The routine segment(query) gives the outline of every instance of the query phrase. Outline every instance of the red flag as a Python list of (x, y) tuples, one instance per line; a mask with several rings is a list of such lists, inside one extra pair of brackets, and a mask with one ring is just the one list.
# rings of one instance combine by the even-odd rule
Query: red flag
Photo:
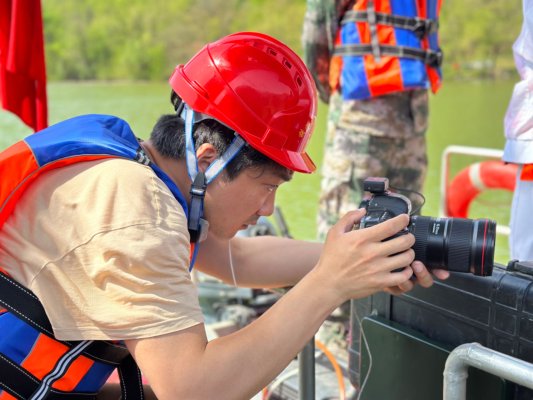
[(40, 0), (0, 0), (0, 96), (3, 108), (18, 115), (22, 121), (36, 131), (47, 127), (47, 109), (46, 76), (43, 32), (42, 13)]

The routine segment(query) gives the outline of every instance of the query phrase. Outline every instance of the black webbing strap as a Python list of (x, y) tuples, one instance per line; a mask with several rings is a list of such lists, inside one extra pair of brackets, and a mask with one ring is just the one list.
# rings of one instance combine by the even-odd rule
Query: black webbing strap
[[(17, 364), (0, 354), (0, 389), (5, 391), (19, 400), (25, 400), (31, 398), (34, 394), (40, 388), (41, 382), (35, 378)], [(118, 367), (122, 395), (120, 400), (144, 400), (144, 393), (142, 383), (141, 374), (132, 356), (128, 355)], [(52, 389), (48, 389), (44, 398), (47, 400), (93, 400), (97, 398), (97, 393), (84, 393), (62, 392)]]
[[(0, 306), (4, 308), (40, 332), (54, 338), (50, 322), (41, 303), (35, 294), (4, 273), (0, 270)], [(104, 341), (94, 341), (80, 353), (94, 360), (116, 366), (123, 371), (120, 375), (121, 379), (122, 399), (139, 400), (144, 398), (139, 371), (134, 360), (124, 346)], [(27, 377), (22, 379), (23, 383), (27, 379), (33, 380), (31, 376), (15, 364), (0, 354), (0, 387), (10, 390), (7, 386), (14, 386), (16, 381), (18, 388), (18, 383), (22, 376)], [(80, 342), (63, 341), (57, 340), (70, 348)], [(63, 396), (70, 395), (51, 390), (50, 394)], [(77, 393), (78, 398), (87, 398), (86, 395)], [(6, 378), (16, 373), (16, 378)], [(122, 383), (123, 378), (128, 380)], [(127, 395), (124, 390), (129, 391)]]
[[(375, 23), (385, 25), (389, 25), (394, 27), (413, 31), (420, 39), (427, 35), (435, 33), (438, 31), (438, 20), (415, 17), (409, 17), (397, 15), (393, 15), (379, 12), (375, 12)], [(345, 24), (351, 22), (370, 22), (372, 15), (367, 11), (361, 11), (349, 10), (344, 15), (341, 21), (341, 24)]]
[(121, 400), (144, 400), (144, 394), (141, 373), (135, 361), (131, 355), (128, 355), (118, 368), (118, 375), (119, 373), (122, 396)]
[(53, 337), (53, 333), (52, 328), (41, 303), (35, 294), (14, 280), (9, 276), (0, 271), (0, 305), (39, 331)]
[[(53, 331), (44, 309), (41, 303), (35, 294), (14, 280), (14, 279), (0, 271), (0, 305), (37, 330), (53, 338)], [(90, 346), (86, 348), (82, 354), (92, 359), (105, 363), (117, 366), (130, 353), (122, 346), (103, 341), (94, 341)], [(70, 347), (74, 346), (76, 342), (61, 341), (60, 342)]]
[[(1, 389), (18, 399), (24, 400), (31, 398), (31, 397), (39, 387), (40, 381), (35, 378), (22, 369), (20, 366), (14, 363), (0, 354), (0, 389)], [(84, 393), (84, 394), (68, 392), (60, 392), (52, 389), (48, 393), (46, 399), (49, 400), (61, 399), (70, 400), (91, 400), (96, 399), (97, 393)]]
[[(121, 362), (130, 353), (123, 345), (115, 344), (105, 341), (93, 341), (90, 346), (85, 349), (82, 353), (83, 355), (100, 362), (118, 366)], [(76, 342), (66, 341), (67, 345), (73, 346)]]
[(205, 173), (199, 170), (191, 186), (190, 192), (191, 198), (188, 215), (188, 228), (191, 243), (195, 243), (200, 241), (205, 226), (202, 221), (204, 202), (207, 184)]
[[(434, 68), (441, 67), (443, 55), (441, 51), (426, 50), (412, 47), (403, 46), (379, 45), (380, 55), (410, 58), (420, 60), (429, 66)], [(355, 56), (373, 54), (373, 49), (371, 45), (365, 44), (353, 44), (349, 45), (338, 45), (334, 50), (334, 55), (349, 56)]]

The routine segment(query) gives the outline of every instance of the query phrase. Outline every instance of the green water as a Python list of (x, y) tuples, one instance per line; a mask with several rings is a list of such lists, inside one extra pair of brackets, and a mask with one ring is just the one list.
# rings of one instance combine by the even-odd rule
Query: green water
[[(503, 118), (515, 82), (446, 82), (438, 95), (431, 96), (430, 111), (430, 124), (428, 135), (429, 169), (424, 192), (427, 201), (421, 213), (428, 216), (438, 216), (440, 192), (440, 167), (442, 151), (450, 144), (502, 149), (504, 144), (503, 131)], [(80, 83), (63, 82), (48, 84), (50, 124), (54, 123), (69, 117), (86, 113), (99, 113), (114, 114), (127, 120), (139, 137), (147, 137), (154, 122), (160, 114), (171, 112), (168, 86), (164, 83), (116, 83), (96, 82)], [(298, 174), (292, 182), (279, 188), (278, 203), (282, 210), (292, 235), (298, 239), (315, 239), (315, 219), (320, 181), (319, 174), (308, 175)], [(508, 206), (511, 200), (511, 193), (496, 190), (485, 192), (472, 204), (470, 218), (489, 217), (501, 224), (508, 224)], [(0, 110), (0, 147), (2, 148), (31, 133), (14, 115)], [(327, 108), (321, 104), (314, 137), (310, 141), (309, 153), (320, 168), (322, 158), (322, 150)], [(498, 235), (496, 253), (496, 260), (505, 264), (508, 259), (507, 237)], [(452, 159), (452, 175), (477, 159), (471, 157), (459, 156)]]

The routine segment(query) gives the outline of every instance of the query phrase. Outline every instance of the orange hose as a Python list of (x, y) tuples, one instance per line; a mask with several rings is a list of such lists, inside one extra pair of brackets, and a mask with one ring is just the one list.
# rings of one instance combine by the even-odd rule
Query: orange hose
[(345, 391), (344, 376), (340, 367), (332, 353), (331, 353), (323, 343), (318, 340), (314, 340), (316, 345), (326, 356), (330, 362), (334, 369), (337, 379), (339, 387), (339, 394), (340, 400), (345, 400), (346, 396)]
[[(330, 362), (334, 369), (337, 378), (339, 389), (339, 400), (346, 400), (345, 386), (344, 381), (344, 376), (340, 367), (334, 356), (327, 348), (323, 343), (318, 340), (315, 340), (315, 344), (326, 356)], [(268, 386), (262, 389), (262, 399), (264, 400), (269, 398)]]

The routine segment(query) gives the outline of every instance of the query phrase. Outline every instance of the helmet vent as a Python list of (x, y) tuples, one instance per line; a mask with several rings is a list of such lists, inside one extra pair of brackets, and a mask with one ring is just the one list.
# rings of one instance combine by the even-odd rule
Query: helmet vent
[(286, 68), (291, 69), (292, 67), (292, 65), (288, 60), (284, 59), (283, 60), (283, 64)]
[(298, 74), (296, 77), (296, 82), (299, 87), (302, 87), (303, 86), (303, 82), (300, 76)]
[(267, 48), (268, 55), (269, 54), (275, 57), (277, 56), (277, 52), (271, 48), (269, 48), (271, 47)]

